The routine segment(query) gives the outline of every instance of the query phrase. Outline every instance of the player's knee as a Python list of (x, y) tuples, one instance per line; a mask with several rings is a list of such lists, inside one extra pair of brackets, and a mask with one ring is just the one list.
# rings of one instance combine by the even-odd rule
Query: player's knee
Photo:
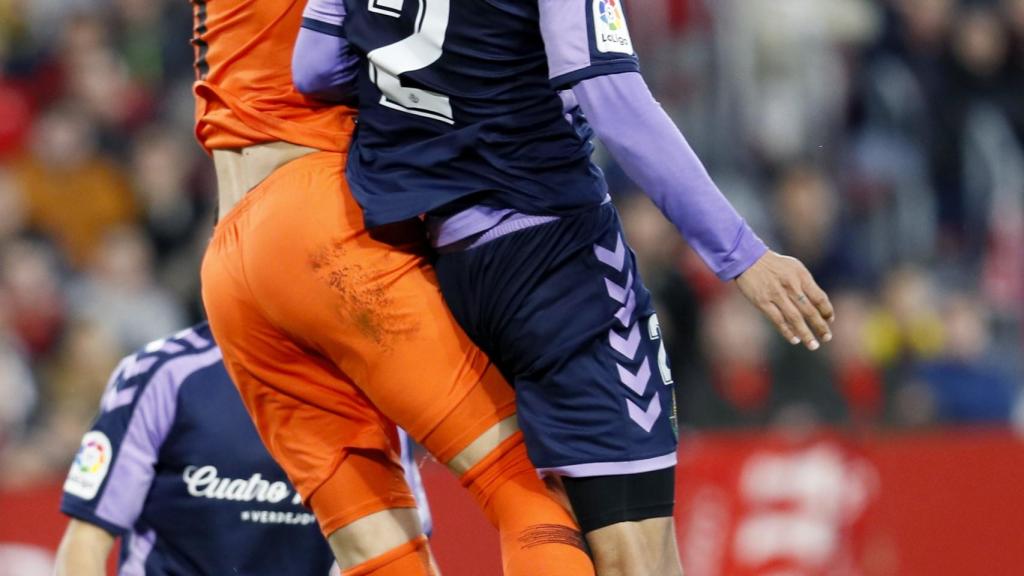
[(439, 572), (432, 557), (425, 537), (421, 536), (358, 565), (342, 570), (343, 576), (437, 576)]
[(675, 466), (665, 469), (635, 474), (579, 478), (563, 477), (562, 481), (576, 518), (583, 532), (587, 534), (605, 527), (624, 522), (638, 522), (655, 518), (672, 517), (674, 505)]
[(447, 463), (448, 467), (458, 476), (462, 476), (471, 469), (484, 460), (496, 450), (507, 440), (520, 430), (515, 416), (513, 415), (498, 422), (485, 431), (451, 459)]
[(423, 535), (418, 513), (415, 508), (393, 508), (370, 514), (336, 530), (328, 536), (328, 540), (343, 574), (379, 574), (369, 569), (374, 570), (412, 552), (418, 554), (421, 546), (425, 549), (426, 541)]

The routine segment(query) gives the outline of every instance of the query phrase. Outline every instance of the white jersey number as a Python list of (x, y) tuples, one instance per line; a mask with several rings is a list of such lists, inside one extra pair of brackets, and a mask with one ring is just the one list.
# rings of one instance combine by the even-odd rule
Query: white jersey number
[(659, 370), (663, 381), (665, 385), (669, 385), (673, 383), (673, 377), (669, 366), (667, 354), (661, 332), (660, 323), (656, 314), (652, 314), (648, 322), (648, 327), (649, 337), (652, 341), (656, 340), (659, 341), (658, 361)]
[[(382, 92), (381, 105), (407, 113), (429, 118), (454, 125), (451, 103), (449, 97), (428, 90), (403, 86), (399, 78), (401, 74), (425, 68), (441, 58), (450, 12), (450, 0), (418, 0), (418, 12), (415, 20), (417, 28), (412, 35), (398, 42), (378, 48), (368, 53), (370, 78)], [(376, 0), (371, 0), (372, 7)]]

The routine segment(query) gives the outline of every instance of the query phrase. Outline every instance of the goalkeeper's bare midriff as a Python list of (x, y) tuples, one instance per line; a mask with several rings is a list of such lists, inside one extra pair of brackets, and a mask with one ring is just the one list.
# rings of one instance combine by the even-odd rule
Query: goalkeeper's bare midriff
[(278, 141), (252, 145), (241, 149), (221, 150), (212, 150), (217, 180), (219, 205), (218, 218), (223, 218), (242, 198), (246, 193), (254, 188), (278, 168), (298, 158), (317, 151), (317, 149), (285, 142)]

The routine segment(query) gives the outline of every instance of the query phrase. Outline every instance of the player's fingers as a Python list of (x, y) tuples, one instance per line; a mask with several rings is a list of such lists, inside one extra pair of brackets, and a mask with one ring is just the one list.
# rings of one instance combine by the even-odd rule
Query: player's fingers
[(821, 341), (828, 342), (833, 338), (827, 322), (816, 306), (812, 304), (810, 297), (806, 294), (798, 287), (789, 288), (789, 296), (806, 322)]
[(783, 290), (779, 290), (773, 301), (782, 313), (787, 323), (793, 330), (808, 349), (813, 351), (820, 348), (820, 344), (805, 321), (803, 316), (791, 300), (790, 296)]
[(834, 309), (826, 292), (820, 288), (811, 276), (808, 273), (802, 284), (803, 292), (817, 310), (823, 319), (830, 323), (835, 321), (835, 316)]
[(776, 327), (779, 333), (790, 343), (794, 345), (798, 344), (802, 341), (795, 333), (786, 321), (784, 316), (777, 306), (769, 300), (759, 307), (763, 312), (773, 323)]

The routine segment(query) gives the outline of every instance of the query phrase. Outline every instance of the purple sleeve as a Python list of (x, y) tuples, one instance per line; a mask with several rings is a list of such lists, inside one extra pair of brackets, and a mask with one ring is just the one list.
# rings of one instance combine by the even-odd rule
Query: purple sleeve
[(573, 92), (581, 108), (595, 132), (626, 172), (649, 196), (720, 279), (729, 280), (739, 276), (765, 253), (767, 248), (717, 188), (700, 161), (676, 126), (653, 97), (639, 73), (626, 73), (587, 79), (575, 85)]
[(91, 430), (85, 435), (65, 482), (61, 508), (66, 514), (99, 526), (116, 535), (131, 529), (141, 512), (154, 476), (159, 451), (175, 417), (176, 405), (176, 389), (167, 371), (151, 376), (146, 375), (156, 359), (131, 356), (123, 361), (115, 372), (102, 399), (100, 413)]
[(179, 354), (185, 350), (184, 341), (200, 348), (212, 344), (190, 328), (180, 333), (172, 340), (157, 341), (138, 353), (123, 360), (115, 371), (101, 401), (100, 412), (91, 429), (84, 437), (65, 481), (61, 509), (66, 514), (98, 526), (115, 535), (131, 530), (143, 510), (156, 470), (162, 447), (174, 424), (177, 415), (179, 391), (184, 381), (198, 371), (222, 361), (221, 351), (218, 347), (165, 359), (167, 354)]
[(311, 20), (333, 26), (340, 31), (346, 14), (346, 9), (344, 4), (344, 0), (309, 0), (307, 3), (303, 13), (303, 20)]
[(109, 483), (114, 489), (104, 491), (96, 506), (96, 516), (112, 524), (131, 528), (140, 515), (153, 479), (160, 450), (174, 420), (177, 406), (177, 388), (164, 372), (157, 375), (141, 393), (110, 472)]
[(552, 86), (558, 89), (568, 88), (585, 79), (603, 75), (639, 71), (639, 64), (635, 55), (620, 0), (539, 0), (540, 28), (544, 43)]
[(302, 23), (293, 53), (292, 66), (293, 83), (300, 92), (321, 99), (332, 101), (347, 101), (354, 98), (359, 61), (357, 56), (343, 35), (342, 27), (345, 15), (344, 3), (340, 0), (310, 0), (304, 11)]

